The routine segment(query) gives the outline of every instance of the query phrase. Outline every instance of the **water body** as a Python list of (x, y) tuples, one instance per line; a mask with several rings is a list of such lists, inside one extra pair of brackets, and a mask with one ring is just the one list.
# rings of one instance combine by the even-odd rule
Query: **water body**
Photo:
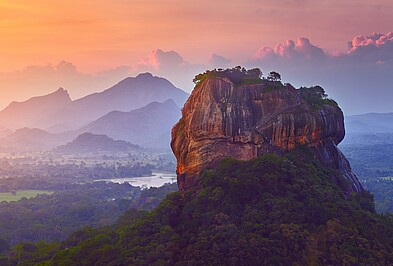
[(151, 176), (134, 177), (130, 178), (124, 178), (108, 179), (96, 180), (99, 181), (103, 181), (122, 184), (123, 183), (128, 182), (130, 185), (135, 186), (146, 188), (155, 187), (160, 187), (164, 185), (166, 183), (174, 183), (178, 180), (175, 178), (177, 178), (176, 174), (161, 173), (157, 172), (153, 172)]

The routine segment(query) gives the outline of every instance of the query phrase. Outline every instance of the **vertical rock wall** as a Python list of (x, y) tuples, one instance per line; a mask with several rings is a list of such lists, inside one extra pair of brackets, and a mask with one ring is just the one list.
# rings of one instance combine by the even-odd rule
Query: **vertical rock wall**
[(351, 186), (347, 188), (348, 192), (362, 190), (360, 183), (351, 170), (348, 162), (342, 153), (335, 147), (345, 136), (342, 110), (338, 106), (326, 105), (317, 109), (313, 108), (303, 100), (297, 100), (298, 91), (291, 86), (277, 86), (273, 88), (267, 83), (235, 87), (231, 81), (225, 78), (212, 78), (204, 81), (195, 88), (182, 110), (182, 117), (172, 130), (172, 138), (171, 147), (178, 161), (177, 169), (179, 189), (184, 192), (189, 188), (198, 185), (198, 176), (200, 172), (209, 167), (224, 157), (231, 157), (243, 160), (248, 160), (266, 153), (275, 153), (282, 154), (300, 145), (306, 145), (310, 147), (314, 154), (323, 164), (340, 170), (351, 182)]

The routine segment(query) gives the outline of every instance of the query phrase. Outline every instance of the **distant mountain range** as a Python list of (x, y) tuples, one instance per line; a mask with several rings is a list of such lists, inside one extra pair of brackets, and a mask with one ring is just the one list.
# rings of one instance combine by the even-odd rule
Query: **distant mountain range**
[(25, 128), (18, 129), (14, 132), (5, 136), (5, 137), (0, 138), (0, 146), (1, 150), (5, 151), (14, 152), (21, 151), (25, 152), (32, 151), (39, 151), (52, 149), (57, 146), (65, 143), (73, 139), (75, 133), (67, 133), (55, 134), (49, 133), (41, 129), (33, 128), (29, 128), (25, 127)]
[(384, 144), (389, 144), (393, 143), (393, 113), (368, 113), (366, 114), (357, 115), (349, 116), (345, 116), (346, 137), (340, 145), (361, 145)]
[(128, 112), (142, 107), (152, 102), (163, 102), (171, 98), (178, 106), (183, 106), (189, 94), (177, 88), (166, 79), (154, 76), (149, 73), (145, 73), (137, 76), (127, 78), (110, 88), (102, 92), (92, 94), (76, 100), (72, 101), (67, 92), (61, 88), (51, 94), (31, 98), (23, 102), (14, 102), (0, 112), (0, 125), (6, 128), (13, 130), (23, 127), (40, 128), (52, 133), (57, 133), (66, 131), (75, 130), (91, 122), (112, 111), (117, 111)]
[(393, 113), (369, 113), (365, 114), (349, 116), (346, 116), (345, 118), (346, 124), (345, 122), (347, 132), (351, 134), (352, 133), (393, 133)]
[(15, 151), (48, 150), (64, 144), (74, 139), (79, 135), (87, 132), (106, 135), (116, 140), (122, 140), (148, 147), (169, 148), (170, 136), (170, 130), (180, 117), (180, 110), (189, 95), (174, 86), (166, 79), (155, 77), (148, 73), (144, 73), (134, 77), (126, 78), (114, 86), (100, 93), (95, 93), (74, 101), (71, 100), (66, 90), (61, 88), (50, 94), (31, 98), (23, 102), (14, 102), (0, 112), (0, 146), (1, 150)]
[(78, 132), (89, 132), (99, 134), (104, 134), (114, 139), (125, 140), (146, 147), (169, 148), (171, 127), (179, 120), (181, 114), (180, 109), (173, 100), (169, 99), (162, 103), (155, 102), (151, 103), (144, 107), (129, 112), (113, 111), (103, 116), (85, 127), (81, 128)]
[(53, 150), (56, 152), (66, 154), (90, 153), (103, 152), (124, 152), (141, 149), (139, 146), (122, 140), (115, 140), (105, 135), (100, 135), (89, 133), (83, 133), (71, 142), (60, 146)]
[(40, 124), (40, 121), (49, 114), (56, 113), (59, 109), (66, 108), (66, 106), (72, 103), (72, 101), (69, 96), (66, 90), (59, 88), (58, 90), (48, 95), (42, 96), (33, 97), (25, 101), (21, 102), (13, 102), (0, 112), (0, 125), (6, 128), (13, 130), (20, 128), (27, 127), (35, 127), (36, 124)]

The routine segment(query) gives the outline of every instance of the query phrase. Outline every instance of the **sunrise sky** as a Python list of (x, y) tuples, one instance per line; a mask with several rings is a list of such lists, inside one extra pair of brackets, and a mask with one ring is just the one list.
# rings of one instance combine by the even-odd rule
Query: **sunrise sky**
[(0, 110), (14, 100), (22, 101), (30, 97), (50, 93), (60, 87), (66, 88), (73, 99), (107, 88), (128, 76), (147, 71), (167, 78), (177, 86), (188, 92), (192, 90), (192, 77), (207, 68), (235, 66), (240, 64), (250, 67), (261, 67), (264, 72), (276, 70), (283, 74), (283, 82), (292, 82), (295, 86), (322, 84), (329, 94), (338, 101), (346, 113), (351, 114), (371, 112), (393, 112), (393, 107), (387, 99), (392, 99), (393, 69), (393, 2), (389, 0), (346, 0), (281, 0), (271, 1), (259, 0), (193, 1), (171, 0), (146, 0), (136, 1), (128, 0), (96, 1), (50, 0), (0, 0)]

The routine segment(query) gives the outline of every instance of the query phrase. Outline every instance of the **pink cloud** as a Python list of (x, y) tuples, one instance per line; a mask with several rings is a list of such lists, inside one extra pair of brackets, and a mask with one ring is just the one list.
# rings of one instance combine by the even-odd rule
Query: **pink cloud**
[(213, 53), (212, 53), (209, 58), (209, 60), (208, 64), (210, 67), (219, 68), (223, 68), (227, 67), (231, 64), (231, 60), (220, 55)]
[(348, 44), (349, 48), (347, 55), (346, 61), (361, 63), (382, 64), (388, 63), (389, 64), (393, 64), (393, 31), (385, 34), (378, 33), (374, 33), (369, 36), (364, 36), (362, 35), (354, 37)]
[(360, 47), (369, 46), (373, 46), (380, 47), (392, 45), (393, 41), (393, 32), (391, 32), (384, 34), (378, 33), (374, 33), (369, 36), (365, 36), (361, 35), (355, 37), (348, 43), (350, 50), (354, 50)]
[(179, 87), (189, 92), (193, 87), (192, 81), (195, 75), (200, 72), (205, 70), (206, 66), (188, 63), (180, 54), (173, 50), (169, 51), (164, 51), (160, 49), (156, 49), (150, 53), (136, 64), (132, 68), (132, 73), (136, 75), (142, 72), (149, 72), (155, 75), (165, 77), (175, 84), (174, 85)]
[(393, 63), (393, 31), (385, 34), (379, 33), (374, 33), (369, 36), (364, 36), (362, 35), (354, 37), (348, 44), (349, 48), (347, 52), (336, 54), (329, 54), (306, 38), (300, 38), (295, 42), (292, 40), (287, 40), (285, 44), (277, 44), (274, 48), (263, 46), (256, 51), (254, 58), (258, 61), (265, 63), (276, 65), (299, 66), (299, 65), (320, 64), (378, 64)]
[(333, 54), (325, 51), (306, 38), (300, 38), (295, 41), (289, 40), (284, 44), (278, 44), (274, 47), (262, 46), (256, 52), (253, 60), (247, 63), (248, 68), (258, 66), (264, 71), (274, 70), (280, 72), (285, 80), (289, 81), (296, 86), (309, 85), (320, 85), (326, 88), (330, 96), (338, 100), (346, 113), (363, 113), (368, 111), (379, 112), (391, 112), (391, 100), (393, 93), (391, 89), (393, 68), (393, 32), (385, 33), (374, 33), (368, 36), (357, 36), (352, 39), (346, 52)]
[(298, 38), (296, 43), (292, 40), (287, 40), (285, 44), (277, 44), (273, 49), (267, 46), (263, 46), (256, 51), (255, 57), (257, 60), (268, 61), (268, 62), (277, 61), (292, 62), (297, 64), (300, 63), (315, 62), (313, 61), (325, 60), (327, 56), (323, 50), (317, 46), (313, 44), (306, 38)]
[(156, 49), (151, 52), (147, 57), (140, 60), (134, 67), (134, 68), (139, 69), (154, 69), (156, 70), (166, 68), (175, 68), (185, 66), (189, 64), (176, 52), (172, 50), (173, 51), (164, 51), (160, 49)]

